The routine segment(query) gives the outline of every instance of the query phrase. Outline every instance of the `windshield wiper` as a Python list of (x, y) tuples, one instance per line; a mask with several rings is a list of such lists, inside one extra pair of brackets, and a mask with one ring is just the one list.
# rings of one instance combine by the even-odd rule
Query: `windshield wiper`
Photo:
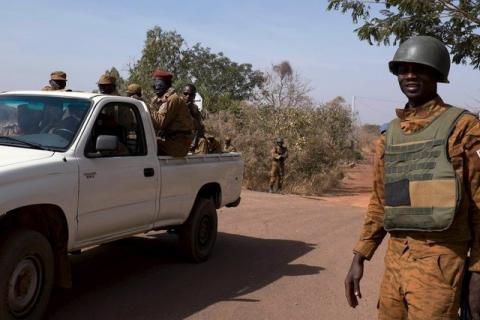
[[(35, 149), (44, 150), (50, 150), (40, 144), (35, 143), (26, 141), (21, 139), (15, 138), (11, 136), (0, 136), (0, 140), (1, 139), (17, 143), (28, 146)], [(1, 145), (1, 141), (0, 143)]]

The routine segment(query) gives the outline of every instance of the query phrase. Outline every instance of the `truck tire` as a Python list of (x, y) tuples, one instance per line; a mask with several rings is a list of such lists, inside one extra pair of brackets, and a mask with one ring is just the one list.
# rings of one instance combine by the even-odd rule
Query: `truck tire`
[(194, 207), (188, 219), (179, 229), (179, 235), (180, 247), (185, 257), (189, 260), (197, 263), (202, 262), (207, 260), (211, 254), (217, 237), (217, 214), (215, 206), (212, 199), (198, 198), (195, 203)]
[(54, 259), (51, 246), (47, 239), (41, 234), (35, 231), (21, 229), (17, 229), (0, 236), (0, 319), (5, 320), (37, 320), (42, 319), (47, 308), (53, 286), (54, 276)]

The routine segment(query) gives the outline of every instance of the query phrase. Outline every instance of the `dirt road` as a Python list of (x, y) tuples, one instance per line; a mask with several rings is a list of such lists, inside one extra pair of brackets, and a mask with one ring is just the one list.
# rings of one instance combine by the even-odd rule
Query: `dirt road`
[[(130, 319), (318, 319), (333, 320), (374, 319), (379, 282), (382, 272), (383, 248), (367, 266), (362, 289), (364, 297), (355, 311), (346, 305), (343, 290), (343, 281), (352, 256), (351, 249), (357, 237), (368, 196), (361, 187), (367, 171), (361, 168), (353, 173), (346, 185), (326, 197), (315, 198), (244, 191), (242, 204), (237, 208), (219, 210), (219, 235), (214, 254), (208, 262), (197, 265), (185, 263), (177, 256), (174, 235), (163, 234), (124, 240), (90, 250), (79, 256), (73, 256), (74, 289), (56, 292), (49, 310), (49, 319)], [(356, 183), (360, 183), (357, 187), (348, 189)]]

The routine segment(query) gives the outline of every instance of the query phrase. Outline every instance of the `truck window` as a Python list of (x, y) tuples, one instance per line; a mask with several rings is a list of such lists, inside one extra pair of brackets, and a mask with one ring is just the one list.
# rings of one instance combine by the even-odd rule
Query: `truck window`
[(91, 105), (91, 101), (86, 99), (62, 97), (54, 97), (30, 95), (0, 95), (0, 144), (4, 145), (7, 144), (26, 148), (35, 146), (41, 148), (58, 151), (64, 151), (69, 147), (77, 133)]
[(85, 153), (96, 152), (95, 147), (97, 137), (101, 135), (113, 135), (118, 137), (119, 142), (117, 150), (109, 152), (103, 152), (102, 157), (137, 156), (145, 156), (147, 152), (145, 136), (142, 122), (137, 106), (126, 103), (109, 103), (103, 107), (95, 121), (94, 127), (92, 131), (86, 148)]

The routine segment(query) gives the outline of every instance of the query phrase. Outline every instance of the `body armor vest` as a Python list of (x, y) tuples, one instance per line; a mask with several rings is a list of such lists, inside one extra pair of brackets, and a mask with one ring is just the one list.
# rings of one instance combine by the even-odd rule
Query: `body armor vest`
[(455, 107), (450, 107), (428, 125), (416, 132), (409, 134), (404, 133), (400, 126), (400, 119), (396, 119), (391, 122), (386, 132), (386, 138), (384, 158), (384, 179), (385, 189), (384, 206), (385, 210), (384, 227), (386, 231), (442, 231), (448, 229), (452, 223), (456, 211), (459, 206), (462, 193), (462, 186), (459, 179), (456, 175), (448, 155), (448, 139), (459, 117), (466, 111)]

